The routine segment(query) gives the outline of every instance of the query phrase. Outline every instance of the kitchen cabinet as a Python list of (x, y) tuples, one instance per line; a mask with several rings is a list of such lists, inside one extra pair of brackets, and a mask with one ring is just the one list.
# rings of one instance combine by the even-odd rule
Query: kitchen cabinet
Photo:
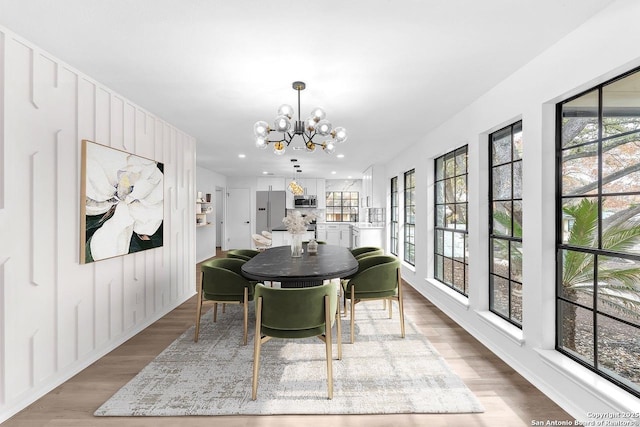
[(352, 240), (352, 226), (349, 224), (342, 224), (338, 223), (334, 224), (328, 223), (321, 223), (317, 225), (317, 240), (324, 241), (328, 244), (351, 248), (353, 243)]
[(359, 247), (370, 246), (382, 248), (386, 248), (385, 241), (385, 231), (384, 227), (355, 227), (358, 231), (357, 246), (353, 247)]
[(316, 182), (317, 207), (319, 209), (326, 209), (326, 183), (325, 179), (317, 179)]
[(257, 180), (257, 191), (281, 191), (285, 190), (285, 179), (281, 177), (280, 178), (276, 177), (259, 177)]
[(386, 207), (386, 188), (384, 168), (380, 165), (372, 165), (363, 172), (362, 181), (362, 190), (361, 207), (365, 208), (378, 207)]

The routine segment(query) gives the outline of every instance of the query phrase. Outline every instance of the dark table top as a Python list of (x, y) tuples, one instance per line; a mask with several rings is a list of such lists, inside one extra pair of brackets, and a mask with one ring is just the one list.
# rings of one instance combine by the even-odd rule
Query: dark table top
[(344, 277), (356, 272), (358, 268), (358, 263), (349, 250), (338, 245), (318, 245), (318, 253), (314, 255), (308, 253), (305, 246), (302, 257), (296, 258), (291, 257), (291, 246), (272, 247), (257, 255), (242, 265), (242, 272), (245, 277), (254, 280), (283, 282), (283, 286), (288, 282), (299, 283), (311, 283), (329, 279)]

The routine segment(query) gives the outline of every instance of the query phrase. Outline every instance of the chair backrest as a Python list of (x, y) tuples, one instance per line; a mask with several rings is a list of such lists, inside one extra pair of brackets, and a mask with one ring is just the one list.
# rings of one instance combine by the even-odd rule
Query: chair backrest
[(227, 252), (227, 257), (230, 258), (236, 258), (241, 259), (247, 261), (251, 259), (253, 257), (260, 253), (259, 251), (251, 249), (232, 249)]
[(358, 259), (358, 271), (351, 278), (348, 283), (348, 287), (352, 285), (356, 286), (356, 292), (378, 292), (391, 291), (397, 288), (398, 284), (398, 277), (397, 273), (400, 266), (400, 262), (397, 257), (386, 255), (375, 255), (365, 257)]
[(384, 251), (382, 249), (378, 248), (378, 249), (366, 252), (361, 253), (357, 255), (353, 256), (358, 260), (365, 257), (374, 256), (384, 255)]
[(255, 244), (257, 248), (263, 248), (271, 246), (272, 242), (271, 240), (259, 234), (252, 234), (252, 239)]
[[(324, 297), (328, 294), (330, 302), (330, 313), (335, 313), (337, 308), (337, 286), (334, 281), (321, 286), (301, 288), (275, 288), (267, 287), (261, 284), (256, 285), (254, 297), (256, 301), (262, 296), (262, 326), (274, 330), (279, 330), (285, 333), (290, 332), (292, 336), (302, 337), (303, 331), (316, 329), (325, 325), (325, 312)], [(308, 336), (319, 335), (316, 333), (312, 333)]]
[(253, 295), (253, 287), (252, 283), (242, 276), (241, 267), (246, 261), (240, 259), (230, 258), (220, 258), (204, 262), (201, 266), (202, 274), (202, 288), (205, 299), (211, 299), (226, 298), (234, 296), (240, 299), (244, 294), (244, 288), (247, 287), (249, 296)]
[(358, 247), (351, 250), (352, 256), (356, 257), (362, 254), (372, 252), (376, 252), (382, 255), (384, 251), (380, 248), (371, 246), (364, 246), (362, 247)]
[(270, 240), (272, 240), (272, 233), (268, 231), (264, 230), (261, 233), (261, 235)]

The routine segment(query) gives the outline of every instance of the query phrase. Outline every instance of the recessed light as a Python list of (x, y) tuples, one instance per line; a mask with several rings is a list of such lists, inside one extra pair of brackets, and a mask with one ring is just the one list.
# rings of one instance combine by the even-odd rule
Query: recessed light
[(263, 171), (262, 173), (265, 175), (269, 174), (268, 173), (268, 171)]
[(339, 154), (335, 157), (340, 158), (344, 158), (344, 154)]
[(336, 174), (336, 171), (331, 171), (331, 174)]
[(352, 176), (348, 176), (348, 179), (352, 179)]
[(239, 154), (238, 157), (240, 158), (244, 158), (247, 156), (244, 154)]

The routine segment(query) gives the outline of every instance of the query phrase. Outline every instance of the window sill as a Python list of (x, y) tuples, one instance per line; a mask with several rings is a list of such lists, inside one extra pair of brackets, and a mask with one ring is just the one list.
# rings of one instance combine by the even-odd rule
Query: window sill
[(562, 375), (568, 377), (573, 381), (588, 390), (599, 399), (604, 401), (613, 408), (617, 409), (621, 412), (628, 412), (637, 411), (638, 405), (638, 399), (634, 396), (602, 377), (557, 351), (536, 348), (535, 350), (546, 364)]
[(525, 342), (523, 332), (521, 329), (502, 319), (497, 315), (489, 311), (477, 311), (478, 317), (500, 332), (519, 346), (523, 346)]
[(470, 306), (468, 298), (444, 284), (434, 279), (426, 278), (425, 281), (434, 288), (437, 289), (450, 298), (461, 305), (465, 310), (469, 310)]
[(414, 273), (416, 272), (416, 270), (415, 266), (410, 264), (403, 260), (401, 262), (402, 266), (406, 268)]

